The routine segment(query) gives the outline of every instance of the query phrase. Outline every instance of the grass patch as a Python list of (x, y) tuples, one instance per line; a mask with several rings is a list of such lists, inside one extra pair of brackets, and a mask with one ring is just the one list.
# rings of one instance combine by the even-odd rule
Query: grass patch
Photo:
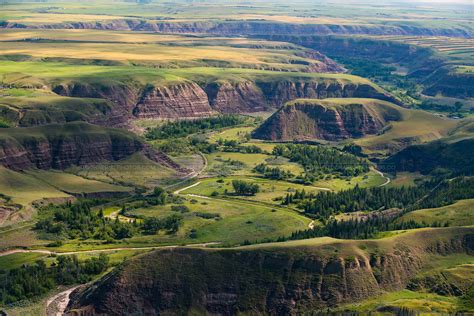
[(175, 171), (160, 165), (150, 160), (140, 153), (136, 153), (128, 158), (114, 162), (105, 162), (95, 165), (77, 167), (77, 166), (69, 168), (68, 171), (86, 178), (106, 182), (132, 186), (142, 186), (150, 188), (175, 182), (180, 177)]
[(455, 311), (457, 306), (457, 298), (453, 297), (449, 297), (428, 293), (422, 293), (405, 290), (386, 294), (366, 300), (360, 303), (347, 305), (341, 307), (341, 310), (347, 309), (348, 310), (355, 311), (363, 313), (372, 312), (380, 308), (385, 307), (405, 308), (423, 313), (451, 313)]
[[(246, 240), (255, 241), (270, 238), (276, 238), (283, 235), (287, 235), (296, 230), (307, 228), (310, 220), (292, 211), (279, 208), (274, 210), (270, 207), (243, 201), (237, 201), (221, 199), (208, 199), (188, 196), (184, 204), (191, 211), (183, 214), (184, 218), (182, 226), (176, 235), (158, 235), (132, 238), (129, 242), (168, 242), (204, 242), (217, 241), (230, 244), (242, 243)], [(164, 218), (174, 213), (171, 209), (171, 205), (165, 205), (131, 211), (129, 213), (136, 215)], [(212, 214), (212, 216), (203, 216), (203, 214)], [(192, 233), (193, 238), (189, 238)]]
[(230, 194), (234, 193), (232, 185), (232, 180), (241, 180), (252, 183), (257, 183), (260, 187), (260, 192), (253, 196), (238, 197), (240, 198), (255, 201), (260, 201), (268, 203), (281, 204), (281, 201), (275, 201), (274, 198), (282, 197), (288, 193), (297, 190), (304, 190), (308, 192), (316, 192), (320, 190), (316, 187), (308, 186), (281, 181), (269, 180), (260, 178), (244, 177), (228, 177), (224, 178), (217, 178), (203, 179), (200, 184), (181, 192), (183, 194), (193, 194), (211, 197), (215, 191), (221, 196), (225, 195), (226, 190)]
[(27, 171), (26, 173), (38, 179), (40, 179), (46, 183), (65, 192), (77, 194), (85, 193), (104, 192), (130, 192), (131, 188), (115, 185), (94, 180), (90, 180), (76, 175), (58, 171), (50, 171), (39, 170), (35, 171)]
[(0, 167), (0, 177), (3, 181), (0, 181), (0, 193), (4, 194), (12, 198), (12, 202), (24, 205), (28, 205), (34, 201), (46, 198), (66, 198), (71, 196), (50, 185), (39, 179), (27, 174), (7, 169), (3, 167)]
[(428, 224), (439, 223), (443, 224), (447, 223), (451, 226), (465, 226), (474, 225), (474, 199), (469, 199), (465, 200), (461, 200), (453, 204), (438, 208), (424, 209), (413, 211), (402, 216), (398, 221), (408, 221), (412, 220), (421, 223), (423, 222)]
[(459, 123), (454, 120), (445, 119), (423, 111), (417, 110), (400, 109), (403, 117), (401, 121), (392, 122), (389, 129), (384, 134), (373, 136), (369, 136), (353, 141), (358, 145), (364, 148), (367, 152), (378, 153), (383, 153), (392, 152), (402, 148), (408, 143), (422, 143), (438, 139), (449, 134), (447, 133)]
[(4, 270), (8, 270), (21, 267), (24, 264), (31, 264), (35, 262), (37, 260), (47, 257), (47, 255), (46, 254), (34, 253), (15, 253), (10, 255), (2, 256), (0, 258), (0, 269)]

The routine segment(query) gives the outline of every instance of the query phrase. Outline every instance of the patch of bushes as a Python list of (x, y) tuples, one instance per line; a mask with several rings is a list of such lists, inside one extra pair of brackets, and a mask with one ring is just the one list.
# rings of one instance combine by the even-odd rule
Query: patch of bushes
[(221, 217), (219, 213), (215, 213), (199, 212), (195, 212), (194, 214), (199, 217), (206, 219), (220, 219)]
[(244, 181), (240, 180), (232, 180), (232, 185), (236, 194), (239, 195), (254, 195), (260, 191), (260, 186), (257, 184)]

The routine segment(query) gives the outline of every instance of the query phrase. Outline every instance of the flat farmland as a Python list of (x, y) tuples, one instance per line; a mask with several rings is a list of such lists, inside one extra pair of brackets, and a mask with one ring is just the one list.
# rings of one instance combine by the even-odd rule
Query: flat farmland
[(133, 34), (129, 32), (121, 33), (106, 33), (102, 31), (86, 30), (79, 32), (75, 30), (46, 31), (30, 30), (15, 31), (9, 30), (0, 30), (0, 51), (3, 56), (28, 56), (34, 59), (54, 58), (58, 59), (95, 60), (105, 60), (123, 64), (136, 63), (159, 65), (170, 68), (200, 66), (240, 67), (258, 69), (277, 69), (289, 71), (304, 71), (309, 64), (319, 64), (317, 60), (304, 57), (306, 49), (293, 45), (284, 43), (242, 39), (203, 37), (197, 37), (143, 33)]

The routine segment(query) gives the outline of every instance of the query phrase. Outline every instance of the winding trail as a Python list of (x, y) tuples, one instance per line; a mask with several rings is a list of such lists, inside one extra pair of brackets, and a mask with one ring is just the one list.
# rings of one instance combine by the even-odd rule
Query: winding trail
[(386, 179), (385, 183), (384, 183), (378, 186), (381, 187), (388, 185), (391, 181), (392, 180), (388, 177), (384, 175), (384, 173), (374, 168), (373, 170), (382, 177)]
[[(165, 189), (169, 189), (181, 185), (179, 184), (185, 183), (185, 182), (195, 178), (202, 174), (207, 167), (208, 165), (208, 161), (204, 154), (203, 155), (200, 151), (199, 154), (203, 160), (204, 163), (202, 168), (198, 171), (196, 171), (192, 172), (181, 179), (182, 180), (178, 182), (164, 187)], [(189, 187), (182, 189), (176, 191), (179, 191), (180, 192), (188, 188)], [(178, 194), (180, 193), (176, 193), (174, 194)]]
[(197, 182), (193, 184), (183, 188), (177, 190), (173, 192), (173, 194), (178, 195), (182, 192), (189, 189), (199, 185), (200, 183), (201, 185), (201, 181)]
[(137, 250), (146, 250), (165, 249), (181, 247), (205, 247), (213, 245), (219, 245), (221, 242), (209, 242), (207, 243), (192, 244), (182, 245), (176, 245), (158, 246), (136, 247), (121, 247), (115, 248), (97, 249), (77, 251), (65, 252), (58, 252), (42, 249), (13, 249), (1, 252), (0, 253), (0, 257), (18, 253), (37, 253), (49, 255), (54, 255), (58, 256), (65, 255), (84, 254), (91, 253), (112, 252), (116, 251)]
[(49, 316), (60, 316), (64, 315), (64, 313), (69, 303), (70, 299), (70, 295), (73, 291), (79, 287), (80, 286), (76, 286), (72, 288), (71, 288), (59, 293), (52, 297), (47, 300), (46, 305), (46, 315)]

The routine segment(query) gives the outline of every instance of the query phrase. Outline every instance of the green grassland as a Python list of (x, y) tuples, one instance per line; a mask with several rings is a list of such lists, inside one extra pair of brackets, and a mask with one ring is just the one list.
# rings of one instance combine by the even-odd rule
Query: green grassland
[(43, 181), (53, 187), (58, 188), (62, 191), (74, 194), (101, 192), (129, 192), (133, 189), (126, 187), (102, 182), (94, 180), (86, 179), (82, 177), (60, 171), (50, 171), (38, 170), (34, 171), (28, 170), (30, 171), (25, 171), (25, 173)]
[[(188, 196), (184, 205), (192, 211), (183, 214), (184, 222), (176, 236), (159, 235), (155, 236), (136, 237), (129, 240), (130, 243), (149, 242), (159, 243), (168, 242), (184, 242), (188, 243), (199, 242), (219, 242), (228, 245), (242, 243), (246, 240), (256, 241), (268, 238), (275, 238), (290, 234), (295, 230), (306, 229), (311, 220), (291, 210), (266, 206), (253, 203), (216, 198), (209, 199), (193, 196)], [(158, 206), (150, 208), (133, 210), (131, 214), (147, 216), (165, 217), (173, 213), (169, 206)], [(208, 219), (200, 217), (199, 213), (219, 214), (219, 217)], [(189, 234), (193, 228), (196, 232), (196, 238), (190, 238)]]
[(239, 127), (226, 129), (222, 131), (214, 132), (210, 133), (209, 137), (208, 137), (210, 142), (214, 143), (218, 141), (219, 140), (232, 140), (241, 141), (241, 142), (245, 140), (245, 136), (253, 131), (254, 127), (252, 126), (248, 126), (250, 127)]
[(405, 308), (418, 311), (422, 314), (443, 313), (451, 313), (456, 310), (458, 303), (458, 299), (455, 297), (448, 297), (430, 293), (423, 293), (406, 290), (395, 292), (391, 292), (384, 295), (375, 297), (356, 304), (345, 305), (341, 310), (345, 309), (362, 313), (372, 312), (379, 308), (388, 306), (392, 307)]
[(34, 253), (15, 253), (10, 255), (2, 256), (0, 258), (0, 269), (2, 270), (6, 270), (18, 268), (22, 266), (24, 264), (31, 264), (35, 262), (36, 260), (43, 259), (48, 256), (46, 255), (48, 254)]
[(406, 214), (401, 217), (398, 221), (406, 221), (413, 220), (420, 223), (424, 222), (428, 224), (439, 223), (447, 223), (451, 226), (463, 226), (474, 225), (474, 199), (469, 199), (467, 200), (461, 200), (451, 205), (437, 208), (417, 210)]
[(326, 179), (318, 180), (312, 184), (315, 186), (326, 188), (335, 191), (343, 190), (355, 187), (357, 185), (362, 188), (367, 187), (374, 187), (379, 186), (385, 183), (386, 179), (379, 174), (372, 170), (367, 173), (357, 176), (350, 179), (345, 179), (330, 177), (326, 177)]
[[(260, 191), (254, 196), (250, 196), (238, 197), (241, 199), (245, 199), (253, 201), (260, 201), (268, 203), (280, 204), (282, 201), (274, 201), (275, 198), (281, 197), (290, 192), (294, 192), (296, 190), (304, 190), (308, 192), (315, 192), (320, 190), (320, 188), (312, 186), (306, 186), (283, 181), (278, 181), (252, 177), (228, 177), (224, 178), (210, 178), (201, 180), (199, 184), (181, 192), (183, 194), (195, 194), (210, 197), (214, 191), (223, 196), (227, 191), (230, 195), (234, 193), (232, 185), (232, 180), (242, 180), (258, 184), (260, 187)], [(222, 183), (217, 181), (223, 181)]]
[(448, 135), (451, 129), (455, 128), (461, 122), (454, 120), (444, 118), (419, 110), (400, 109), (402, 116), (402, 120), (390, 123), (390, 128), (380, 135), (370, 136), (355, 140), (354, 143), (362, 147), (369, 153), (386, 153), (395, 151), (400, 149), (408, 143), (423, 143), (439, 139)]
[(86, 179), (82, 177), (59, 171), (30, 170), (22, 172), (14, 171), (0, 166), (0, 193), (11, 198), (7, 205), (16, 205), (12, 212), (2, 219), (1, 226), (13, 223), (30, 218), (34, 212), (33, 203), (37, 202), (41, 204), (52, 202), (63, 202), (66, 200), (71, 199), (76, 195), (80, 195), (90, 193), (129, 193), (132, 189), (128, 187)]
[(61, 96), (46, 90), (32, 89), (0, 89), (0, 114), (13, 126), (29, 126), (33, 125), (73, 121), (78, 120), (92, 120), (94, 117), (101, 116), (111, 111), (112, 105), (108, 102), (102, 99), (80, 98), (73, 98)]
[[(270, 155), (266, 154), (235, 153), (228, 152), (218, 152), (206, 155), (208, 162), (208, 167), (205, 172), (210, 175), (224, 175), (228, 174), (245, 175), (255, 175), (253, 168), (259, 164), (265, 163), (272, 167), (278, 167), (286, 171), (289, 171), (296, 175), (300, 174), (304, 170), (301, 166), (292, 162), (285, 158), (276, 158)], [(242, 163), (236, 165), (236, 161)]]
[(23, 205), (27, 205), (33, 202), (45, 198), (66, 198), (71, 196), (50, 185), (41, 180), (23, 173), (10, 170), (0, 166), (0, 177), (3, 181), (0, 181), (0, 192), (12, 198), (12, 202)]
[(417, 181), (424, 179), (425, 177), (418, 173), (402, 172), (398, 172), (388, 185), (388, 186), (392, 187), (403, 186), (415, 186)]
[(160, 186), (172, 184), (180, 177), (175, 171), (160, 165), (150, 160), (140, 153), (138, 153), (119, 161), (113, 162), (105, 162), (94, 165), (82, 166), (73, 166), (67, 170), (72, 173), (88, 179), (92, 179), (109, 183), (118, 183), (129, 186), (134, 186), (151, 188), (156, 186)]
[(26, 223), (28, 224), (23, 223), (17, 224), (10, 227), (2, 228), (0, 231), (0, 249), (4, 249), (22, 247), (31, 247), (38, 246), (43, 248), (51, 241), (43, 240), (32, 230), (34, 224), (30, 222)]
[[(265, 163), (270, 167), (277, 167), (283, 170), (292, 172), (295, 175), (300, 175), (304, 171), (301, 165), (290, 161), (286, 158), (280, 157), (276, 158), (272, 155), (264, 154), (231, 153), (223, 152), (217, 152), (212, 154), (207, 155), (208, 165), (205, 174), (213, 177), (218, 176), (226, 178), (231, 175), (240, 176), (258, 176), (258, 173), (254, 172), (253, 168), (259, 164)], [(328, 176), (313, 183), (314, 187), (320, 187), (336, 191), (353, 187), (357, 184), (362, 187), (378, 186), (384, 183), (385, 179), (375, 172), (371, 171), (367, 173), (350, 179), (345, 179)], [(285, 182), (290, 187), (295, 187), (301, 189), (306, 186)], [(262, 182), (274, 182), (270, 180), (258, 179)], [(259, 146), (259, 143), (248, 143), (254, 145)], [(236, 165), (236, 161), (241, 163)]]
[(284, 72), (265, 70), (237, 68), (209, 67), (193, 67), (172, 69), (166, 68), (155, 69), (142, 66), (122, 66), (76, 65), (63, 62), (49, 62), (29, 61), (17, 62), (5, 60), (0, 62), (0, 80), (7, 84), (30, 87), (54, 84), (71, 80), (82, 80), (86, 83), (95, 82), (105, 84), (113, 82), (120, 83), (132, 78), (139, 83), (159, 83), (163, 84), (182, 81), (187, 79), (201, 83), (206, 83), (221, 80), (227, 80), (233, 82), (248, 80), (270, 82), (284, 79), (288, 80), (315, 81), (339, 82), (345, 84), (349, 83), (370, 85), (378, 91), (382, 91), (380, 87), (363, 78), (347, 74), (315, 73), (291, 72)]
[[(3, 56), (25, 56), (33, 60), (50, 59), (78, 61), (83, 60), (105, 60), (120, 64), (140, 64), (167, 68), (223, 65), (225, 67), (264, 69), (294, 71), (305, 71), (310, 64), (318, 64), (318, 61), (303, 57), (305, 50), (294, 45), (279, 43), (252, 41), (212, 38), (196, 38), (164, 35), (163, 39), (157, 34), (138, 33), (138, 36), (134, 37), (135, 42), (129, 42), (132, 38), (130, 33), (108, 35), (110, 41), (100, 41), (105, 37), (101, 31), (96, 39), (96, 31), (83, 30), (78, 37), (77, 32), (48, 30), (39, 35), (37, 30), (28, 37), (24, 36), (29, 32), (21, 31), (17, 35), (8, 29), (6, 38), (23, 38), (19, 41), (0, 41), (0, 50)], [(41, 41), (35, 41), (34, 38), (41, 38)], [(124, 38), (126, 42), (119, 42)], [(84, 37), (88, 35), (89, 41)]]

